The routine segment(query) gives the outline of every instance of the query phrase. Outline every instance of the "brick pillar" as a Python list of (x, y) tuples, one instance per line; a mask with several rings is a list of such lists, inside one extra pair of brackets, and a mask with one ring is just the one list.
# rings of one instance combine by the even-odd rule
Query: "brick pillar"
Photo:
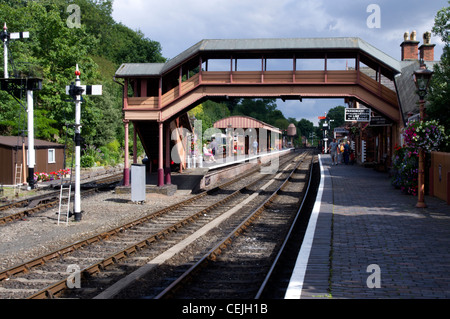
[(420, 57), (420, 59), (422, 59), (425, 61), (434, 61), (434, 50), (435, 44), (424, 44), (419, 47)]

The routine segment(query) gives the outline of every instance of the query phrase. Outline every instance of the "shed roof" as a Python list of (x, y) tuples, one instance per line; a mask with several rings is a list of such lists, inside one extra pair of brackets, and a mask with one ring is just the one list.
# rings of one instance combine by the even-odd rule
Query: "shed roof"
[[(22, 137), (14, 136), (0, 136), (0, 145), (1, 145), (13, 148), (22, 146)], [(62, 144), (46, 141), (44, 140), (34, 139), (35, 148), (37, 149), (56, 148), (64, 148), (64, 145)], [(25, 146), (28, 147), (28, 139), (29, 138), (25, 137)]]
[(269, 124), (263, 122), (251, 117), (245, 116), (229, 116), (231, 117), (224, 118), (214, 123), (214, 128), (218, 128), (225, 129), (230, 126), (233, 128), (241, 128), (245, 129), (250, 128), (261, 128), (281, 134), (281, 130)]
[(159, 75), (162, 71), (165, 63), (123, 63), (116, 72), (116, 76), (120, 77), (123, 76), (137, 76), (135, 77), (150, 75)]
[(201, 41), (164, 63), (146, 63), (140, 64), (126, 63), (121, 65), (116, 73), (116, 77), (145, 76), (158, 76), (168, 72), (178, 65), (198, 54), (204, 52), (208, 52), (212, 53), (233, 51), (246, 52), (264, 51), (279, 52), (285, 51), (340, 50), (359, 50), (388, 67), (395, 73), (399, 73), (401, 70), (400, 62), (361, 39), (356, 37), (338, 37), (336, 38), (274, 38), (252, 39), (206, 39)]

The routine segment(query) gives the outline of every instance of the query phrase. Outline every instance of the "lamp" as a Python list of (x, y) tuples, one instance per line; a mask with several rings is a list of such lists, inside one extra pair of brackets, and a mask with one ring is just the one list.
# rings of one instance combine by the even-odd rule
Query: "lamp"
[(422, 101), (424, 99), (427, 93), (428, 87), (431, 80), (431, 78), (434, 72), (426, 68), (427, 67), (423, 64), (422, 64), (420, 69), (415, 71), (414, 72), (414, 76), (413, 74), (415, 84), (417, 88), (417, 93)]
[[(425, 65), (421, 59), (421, 65), (419, 70), (414, 71), (414, 81), (417, 88), (417, 94), (419, 95), (420, 113), (420, 121), (424, 120), (425, 97), (427, 94), (427, 90), (433, 74), (433, 71), (427, 69)], [(419, 159), (418, 182), (418, 199), (416, 207), (421, 208), (427, 207), (424, 200), (424, 193), (425, 189), (424, 180), (424, 150), (420, 148), (419, 153)]]

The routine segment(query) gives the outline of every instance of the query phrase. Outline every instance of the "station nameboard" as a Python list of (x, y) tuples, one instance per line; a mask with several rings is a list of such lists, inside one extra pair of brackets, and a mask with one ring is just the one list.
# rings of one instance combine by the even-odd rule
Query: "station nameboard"
[(355, 108), (346, 108), (345, 111), (345, 121), (354, 122), (354, 121), (359, 122), (370, 122), (371, 115), (371, 110), (368, 108), (360, 109), (362, 108), (357, 109)]
[(389, 120), (381, 116), (372, 116), (370, 122), (370, 126), (391, 126), (392, 124)]

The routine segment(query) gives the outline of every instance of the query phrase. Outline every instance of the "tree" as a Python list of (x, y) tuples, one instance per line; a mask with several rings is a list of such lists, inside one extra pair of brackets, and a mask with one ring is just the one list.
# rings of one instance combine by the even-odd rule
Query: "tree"
[[(445, 44), (442, 56), (441, 57), (440, 62), (434, 65), (434, 73), (431, 81), (428, 98), (429, 104), (426, 110), (427, 115), (432, 119), (438, 120), (440, 124), (444, 126), (446, 131), (446, 135), (450, 135), (450, 64), (450, 7), (445, 7), (438, 12), (435, 19), (435, 24), (433, 28), (433, 33), (441, 37), (442, 40)], [(448, 145), (441, 150), (450, 151), (450, 145)]]
[[(141, 31), (134, 31), (123, 25), (115, 22), (112, 16), (112, 0), (50, 0), (20, 1), (0, 0), (0, 21), (6, 21), (10, 32), (30, 31), (30, 38), (10, 42), (10, 65), (10, 75), (14, 76), (13, 69), (18, 73), (41, 77), (43, 81), (43, 89), (36, 93), (35, 114), (35, 137), (44, 139), (62, 142), (66, 134), (65, 124), (74, 122), (75, 115), (74, 104), (65, 93), (65, 87), (75, 80), (74, 70), (77, 63), (80, 67), (82, 84), (103, 84), (103, 95), (98, 97), (83, 96), (82, 113), (82, 136), (89, 143), (99, 147), (116, 139), (123, 142), (123, 126), (120, 121), (122, 105), (122, 88), (112, 81), (112, 75), (122, 62), (161, 62), (165, 61), (161, 54), (161, 47), (159, 43), (145, 38)], [(0, 134), (18, 134), (23, 128), (22, 119), (24, 110), (17, 101), (4, 91), (0, 91)], [(68, 26), (67, 21), (71, 13), (66, 11), (69, 4), (78, 4), (81, 9), (81, 26), (73, 28)], [(26, 106), (25, 98), (26, 94), (15, 96)], [(73, 136), (73, 126), (68, 131), (69, 136)]]
[(343, 106), (336, 106), (328, 111), (327, 116), (330, 120), (334, 120), (329, 123), (330, 125), (330, 131), (333, 131), (335, 127), (340, 127), (345, 125), (345, 107)]
[(213, 128), (214, 123), (219, 120), (230, 116), (230, 112), (225, 104), (215, 102), (208, 100), (189, 111), (190, 116), (194, 116), (198, 120), (202, 120), (202, 134), (209, 128)]
[(287, 121), (291, 124), (295, 124), (293, 125), (297, 126), (298, 122), (295, 118), (290, 117), (288, 117)]
[(310, 134), (314, 132), (314, 124), (310, 121), (306, 119), (302, 119), (298, 122), (297, 127), (298, 131), (297, 134), (299, 136), (304, 136), (307, 138), (309, 138)]
[(277, 125), (284, 126), (278, 128), (285, 129), (290, 124), (286, 119), (281, 111), (277, 109), (276, 99), (242, 99), (239, 104), (233, 106), (232, 115), (243, 115), (251, 117), (271, 125), (278, 127)]

